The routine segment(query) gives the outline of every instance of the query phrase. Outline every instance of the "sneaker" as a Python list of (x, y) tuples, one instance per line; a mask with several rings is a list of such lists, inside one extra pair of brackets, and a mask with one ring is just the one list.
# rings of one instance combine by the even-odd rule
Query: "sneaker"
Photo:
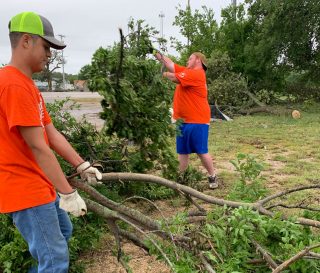
[(214, 189), (218, 188), (217, 176), (216, 175), (214, 176), (210, 176), (208, 177), (209, 187), (210, 189)]
[(177, 181), (176, 182), (180, 184), (186, 184), (186, 177), (185, 172), (182, 172), (178, 174)]

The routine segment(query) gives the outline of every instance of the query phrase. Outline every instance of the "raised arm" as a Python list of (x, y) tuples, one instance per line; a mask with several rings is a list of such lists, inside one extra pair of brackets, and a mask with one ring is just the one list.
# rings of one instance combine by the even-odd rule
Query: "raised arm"
[(175, 73), (168, 72), (164, 72), (163, 75), (164, 77), (170, 80), (175, 83), (179, 84), (180, 82), (178, 78), (176, 78)]
[(154, 50), (153, 55), (154, 53), (155, 58), (164, 65), (169, 72), (174, 72), (174, 62), (169, 58), (165, 56), (158, 51)]

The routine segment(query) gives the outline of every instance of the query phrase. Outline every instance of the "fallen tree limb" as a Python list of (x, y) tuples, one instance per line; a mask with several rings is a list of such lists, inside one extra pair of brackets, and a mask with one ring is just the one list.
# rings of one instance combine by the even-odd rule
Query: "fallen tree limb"
[(315, 244), (317, 245), (307, 247), (286, 261), (285, 261), (271, 272), (274, 273), (278, 273), (282, 271), (288, 267), (289, 265), (293, 263), (307, 254), (308, 254), (311, 249), (319, 248), (320, 246), (320, 244)]
[(316, 185), (312, 185), (302, 186), (298, 187), (284, 191), (279, 192), (271, 195), (263, 199), (262, 199), (258, 202), (260, 205), (264, 205), (272, 200), (295, 192), (300, 191), (311, 189), (320, 189), (320, 184), (314, 184)]
[(252, 241), (252, 242), (256, 248), (259, 253), (260, 251), (260, 253), (265, 261), (266, 261), (270, 268), (273, 269), (277, 268), (278, 265), (277, 264), (271, 257), (269, 253), (264, 249), (262, 247), (257, 241), (253, 240)]
[[(202, 193), (194, 189), (184, 185), (182, 185), (166, 179), (151, 175), (144, 174), (128, 173), (104, 173), (102, 180), (104, 183), (114, 181), (120, 181), (124, 182), (133, 181), (137, 181), (158, 184), (189, 195), (211, 204), (222, 206), (227, 206), (232, 208), (247, 207), (256, 210), (260, 213), (268, 216), (273, 217), (274, 213), (264, 208), (264, 204), (275, 198), (297, 191), (308, 189), (320, 189), (320, 184), (308, 186), (304, 186), (283, 192), (278, 193), (270, 196), (254, 203), (238, 202), (221, 199), (210, 196)], [(320, 229), (320, 221), (313, 220), (301, 217), (296, 219), (296, 223), (303, 225), (312, 226)], [(289, 219), (284, 214), (282, 217), (285, 220)]]
[(246, 109), (240, 109), (239, 112), (240, 114), (251, 115), (249, 114), (262, 113), (268, 113), (278, 115), (291, 115), (292, 110), (290, 109), (276, 109), (275, 107), (269, 106), (259, 100), (254, 94), (247, 90), (240, 90), (246, 95), (247, 95), (254, 104), (258, 106), (254, 107), (253, 107)]
[(125, 230), (121, 229), (119, 229), (119, 233), (120, 235), (134, 243), (135, 245), (142, 248), (148, 252), (149, 251), (149, 247), (139, 238), (134, 234)]
[(123, 221), (131, 226), (138, 232), (149, 239), (155, 246), (162, 255), (173, 272), (173, 265), (167, 256), (156, 242), (155, 242), (153, 238), (152, 238), (141, 229), (140, 228), (117, 213), (111, 211), (105, 207), (89, 199), (84, 199), (87, 205), (87, 208), (92, 211), (103, 217), (107, 219), (114, 218), (116, 218)]
[(289, 209), (300, 209), (312, 211), (316, 212), (320, 212), (320, 209), (316, 208), (308, 207), (310, 206), (296, 205), (287, 205), (282, 203), (279, 203), (272, 205), (266, 208), (267, 209), (269, 210), (273, 208), (280, 207), (286, 208)]
[(202, 252), (201, 253), (200, 251), (199, 256), (204, 266), (209, 273), (216, 273), (216, 272), (208, 262), (206, 258)]
[(146, 227), (151, 230), (161, 230), (161, 228), (160, 224), (156, 221), (143, 214), (136, 210), (131, 209), (126, 206), (117, 203), (109, 199), (108, 198), (101, 194), (92, 187), (86, 184), (73, 179), (74, 180), (70, 180), (71, 185), (84, 191), (90, 195), (93, 198), (100, 204), (110, 209), (119, 213), (123, 214), (123, 217), (129, 220), (142, 224), (142, 227)]
[(222, 206), (226, 205), (230, 207), (236, 208), (240, 206), (249, 207), (253, 207), (253, 203), (237, 202), (231, 201), (217, 198), (204, 194), (194, 189), (184, 185), (176, 183), (172, 181), (159, 177), (151, 175), (144, 174), (130, 173), (104, 173), (102, 179), (103, 183), (109, 182), (114, 181), (112, 182), (120, 181), (124, 182), (133, 181), (137, 181), (158, 184), (170, 188), (179, 192), (179, 191), (199, 199), (208, 203), (214, 204)]
[(265, 104), (259, 100), (256, 96), (249, 91), (247, 90), (242, 90), (242, 93), (246, 94), (255, 104), (262, 108), (262, 107), (266, 107), (266, 104)]

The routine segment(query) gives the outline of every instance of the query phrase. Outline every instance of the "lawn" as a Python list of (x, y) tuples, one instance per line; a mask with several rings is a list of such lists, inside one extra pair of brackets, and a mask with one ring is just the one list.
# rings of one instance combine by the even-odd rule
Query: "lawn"
[[(320, 127), (320, 105), (313, 105), (311, 106), (301, 106), (297, 109), (301, 110), (301, 118), (295, 120), (289, 115), (280, 115), (262, 114), (250, 116), (244, 116), (234, 117), (233, 121), (228, 122), (224, 121), (211, 123), (209, 141), (209, 151), (214, 159), (216, 169), (223, 186), (223, 187), (215, 193), (222, 197), (230, 191), (234, 182), (238, 175), (230, 161), (236, 158), (237, 153), (251, 154), (260, 162), (264, 163), (264, 170), (262, 174), (266, 179), (266, 187), (272, 192), (280, 191), (292, 187), (314, 183), (319, 179), (320, 167), (320, 149), (319, 145)], [(191, 164), (197, 168), (202, 169), (200, 162), (194, 154), (191, 158)], [(306, 194), (306, 191), (299, 194)]]

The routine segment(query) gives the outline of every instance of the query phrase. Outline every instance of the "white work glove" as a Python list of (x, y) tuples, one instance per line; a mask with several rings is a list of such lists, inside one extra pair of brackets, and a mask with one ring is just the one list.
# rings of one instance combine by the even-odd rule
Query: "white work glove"
[(65, 194), (59, 193), (60, 198), (59, 207), (64, 210), (71, 213), (73, 215), (77, 217), (81, 216), (86, 214), (87, 210), (87, 209), (86, 205), (84, 201), (80, 196), (77, 191), (76, 189), (74, 192), (67, 194)]
[(98, 180), (100, 180), (102, 179), (102, 175), (97, 168), (90, 166), (90, 163), (87, 161), (85, 161), (76, 168), (77, 173), (80, 173), (81, 178), (86, 180), (89, 184), (97, 184), (96, 178)]

